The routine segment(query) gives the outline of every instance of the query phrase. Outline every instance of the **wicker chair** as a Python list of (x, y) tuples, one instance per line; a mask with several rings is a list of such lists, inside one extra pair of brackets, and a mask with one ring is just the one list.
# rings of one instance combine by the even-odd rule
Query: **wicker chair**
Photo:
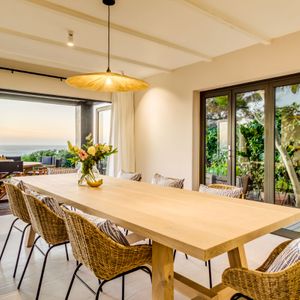
[(224, 271), (222, 278), (223, 284), (232, 288), (241, 293), (235, 294), (231, 299), (234, 300), (243, 297), (247, 299), (264, 300), (300, 300), (300, 262), (295, 263), (294, 265), (280, 272), (268, 273), (267, 270), (275, 259), (291, 241), (287, 241), (276, 247), (264, 263), (256, 270), (250, 270), (243, 268), (229, 268)]
[(23, 193), (26, 205), (28, 210), (32, 225), (33, 229), (38, 235), (34, 242), (29, 255), (20, 280), (18, 285), (18, 289), (20, 289), (26, 271), (34, 249), (36, 247), (39, 249), (36, 244), (38, 240), (42, 237), (46, 242), (50, 246), (45, 254), (43, 265), (36, 296), (37, 300), (39, 297), (41, 287), (48, 256), (50, 251), (54, 248), (58, 246), (64, 245), (65, 247), (67, 260), (69, 260), (67, 249), (68, 236), (64, 220), (53, 212), (41, 201), (29, 194)]
[(94, 274), (101, 282), (96, 293), (96, 300), (97, 300), (104, 284), (118, 277), (122, 277), (122, 299), (124, 299), (125, 290), (124, 285), (124, 276), (137, 270), (143, 270), (151, 275), (150, 269), (143, 265), (147, 264), (151, 264), (152, 256), (152, 248), (148, 245), (124, 246), (115, 242), (104, 233), (99, 230), (96, 226), (77, 213), (64, 209), (65, 215), (66, 225), (70, 240), (74, 256), (78, 263), (71, 280), (69, 288), (65, 299), (68, 299), (72, 286), (78, 270), (83, 265), (93, 272)]
[[(222, 184), (209, 184), (208, 187), (211, 188), (218, 189), (229, 190), (233, 190), (237, 188), (238, 187), (230, 185)], [(244, 194), (242, 191), (241, 194), (239, 198), (245, 198)]]
[[(22, 233), (20, 242), (15, 266), (13, 276), (15, 278), (18, 266), (19, 259), (22, 247), (24, 236), (27, 228), (31, 225), (31, 221), (29, 215), (25, 202), (22, 192), (19, 188), (12, 184), (8, 183), (4, 183), (6, 191), (8, 198), (10, 209), (12, 213), (16, 218), (13, 221), (11, 225), (3, 247), (0, 257), (0, 261), (1, 261), (13, 228), (17, 230)], [(16, 226), (16, 222), (19, 220), (23, 221), (27, 225), (22, 229)]]

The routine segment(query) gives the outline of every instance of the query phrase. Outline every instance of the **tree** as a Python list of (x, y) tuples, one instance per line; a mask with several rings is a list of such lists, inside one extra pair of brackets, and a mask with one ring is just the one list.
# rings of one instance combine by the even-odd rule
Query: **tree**
[[(296, 143), (294, 135), (295, 130), (300, 127), (300, 121), (299, 117), (300, 109), (300, 104), (293, 103), (292, 105), (288, 105), (277, 108), (275, 132), (275, 146), (285, 167), (295, 195), (296, 206), (300, 208), (300, 185), (299, 176), (296, 171), (291, 154), (287, 149), (291, 147), (295, 144), (293, 153), (300, 150)], [(239, 117), (250, 118), (255, 120), (263, 126), (264, 126), (264, 114), (259, 103), (261, 103), (262, 98), (259, 92), (251, 93), (245, 96), (240, 96), (237, 100), (238, 102), (237, 107), (244, 107), (240, 110), (241, 116)], [(292, 86), (286, 86), (281, 89), (289, 89), (294, 95), (300, 90), (300, 85), (294, 85)], [(283, 122), (285, 124), (284, 129), (285, 139), (283, 139), (281, 135)]]

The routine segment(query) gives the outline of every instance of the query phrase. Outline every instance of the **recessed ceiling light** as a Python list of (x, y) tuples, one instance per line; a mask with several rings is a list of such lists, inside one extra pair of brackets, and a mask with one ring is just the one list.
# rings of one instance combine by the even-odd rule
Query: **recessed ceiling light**
[(74, 42), (73, 37), (74, 33), (73, 35), (73, 31), (68, 31), (68, 37), (67, 46), (72, 47), (74, 46)]

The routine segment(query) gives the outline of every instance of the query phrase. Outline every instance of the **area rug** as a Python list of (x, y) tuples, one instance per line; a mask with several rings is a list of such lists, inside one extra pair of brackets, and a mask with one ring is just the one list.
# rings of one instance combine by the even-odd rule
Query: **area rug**
[(4, 200), (5, 201), (0, 201), (0, 216), (7, 215), (11, 214), (11, 210), (10, 212), (8, 201)]

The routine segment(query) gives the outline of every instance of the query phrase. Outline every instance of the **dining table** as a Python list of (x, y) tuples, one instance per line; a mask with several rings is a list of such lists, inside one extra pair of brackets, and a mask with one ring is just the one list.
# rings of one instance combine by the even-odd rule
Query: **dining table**
[(104, 182), (101, 187), (77, 186), (77, 174), (64, 174), (62, 175), (46, 175), (27, 177), (18, 177), (30, 188), (38, 192), (52, 196), (60, 202), (70, 205), (85, 212), (102, 218), (109, 219), (118, 225), (146, 238), (152, 239), (152, 300), (174, 300), (174, 282), (192, 288), (196, 294), (192, 299), (230, 299), (221, 297), (226, 289), (221, 283), (210, 289), (205, 287), (182, 275), (174, 272), (173, 251), (177, 250), (204, 261), (208, 261), (221, 254), (227, 253), (230, 267), (247, 267), (247, 260), (244, 245), (249, 242), (264, 235), (296, 222), (300, 221), (300, 209), (285, 207), (242, 199), (236, 199), (195, 191), (185, 190), (114, 178), (106, 176), (102, 176)]

